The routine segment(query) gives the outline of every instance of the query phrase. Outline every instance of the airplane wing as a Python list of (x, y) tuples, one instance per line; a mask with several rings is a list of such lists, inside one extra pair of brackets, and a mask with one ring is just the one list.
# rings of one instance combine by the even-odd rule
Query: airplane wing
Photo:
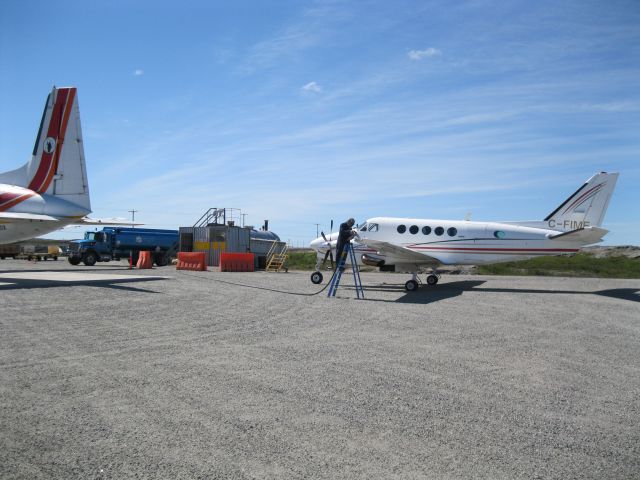
[(47, 215), (37, 214), (21, 213), (7, 212), (0, 212), (0, 223), (24, 223), (36, 221), (43, 221), (58, 222), (61, 220), (60, 218)]
[(88, 217), (84, 217), (71, 224), (73, 226), (92, 225), (90, 226), (102, 225), (125, 226), (141, 226), (145, 223), (139, 223), (117, 218), (101, 219), (93, 219)]
[[(56, 217), (48, 215), (12, 212), (0, 212), (0, 223), (24, 223), (36, 221), (42, 221), (55, 222), (68, 221), (68, 218), (62, 217)], [(84, 217), (67, 225), (74, 226), (81, 225), (106, 225), (129, 226), (138, 226), (145, 225), (142, 223), (136, 223), (122, 219), (115, 218), (105, 219), (92, 219), (88, 217)]]
[(399, 263), (422, 264), (428, 264), (439, 263), (438, 259), (395, 244), (378, 240), (368, 239), (364, 239), (359, 241), (377, 250), (379, 254), (394, 257), (395, 262)]
[(600, 242), (605, 235), (609, 232), (608, 230), (596, 227), (585, 227), (566, 232), (564, 232), (554, 235), (549, 236), (549, 239), (554, 240), (572, 242), (579, 242), (585, 245), (587, 245)]

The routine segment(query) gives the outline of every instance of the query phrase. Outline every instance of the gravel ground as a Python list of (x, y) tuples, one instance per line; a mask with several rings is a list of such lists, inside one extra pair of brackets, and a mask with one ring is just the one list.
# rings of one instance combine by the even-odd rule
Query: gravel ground
[[(336, 298), (310, 294), (321, 288), (309, 282), (309, 272), (263, 273), (176, 272), (172, 267), (130, 272), (121, 264), (72, 267), (63, 261), (36, 264), (7, 260), (0, 262), (0, 478), (382, 478), (595, 479), (640, 478), (640, 280), (511, 277), (445, 276), (437, 287), (408, 294), (402, 289), (407, 275), (363, 273), (366, 300), (357, 300), (348, 275)], [(126, 278), (65, 282), (10, 277), (14, 272), (47, 270), (118, 274)]]

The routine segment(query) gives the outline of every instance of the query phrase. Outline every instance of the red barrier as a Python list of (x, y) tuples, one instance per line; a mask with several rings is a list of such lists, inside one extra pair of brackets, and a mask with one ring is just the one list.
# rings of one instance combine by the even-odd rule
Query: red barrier
[(178, 261), (176, 266), (177, 270), (185, 270), (202, 271), (206, 271), (207, 269), (206, 261), (205, 256), (205, 252), (178, 252)]
[(138, 261), (136, 267), (139, 269), (151, 269), (153, 263), (152, 256), (150, 251), (140, 251)]
[(221, 252), (220, 257), (220, 266), (219, 264), (220, 271), (233, 272), (254, 272), (254, 253), (239, 253)]

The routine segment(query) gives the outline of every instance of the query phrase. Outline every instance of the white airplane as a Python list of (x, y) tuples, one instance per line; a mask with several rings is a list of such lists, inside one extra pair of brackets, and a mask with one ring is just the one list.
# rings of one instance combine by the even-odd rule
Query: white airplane
[[(546, 255), (573, 255), (585, 246), (600, 242), (608, 230), (600, 228), (619, 174), (602, 172), (594, 175), (542, 221), (523, 221), (489, 222), (380, 217), (370, 219), (356, 228), (358, 235), (353, 245), (359, 263), (376, 266), (385, 271), (407, 272), (413, 275), (405, 284), (406, 291), (415, 291), (419, 285), (418, 274), (430, 269), (426, 281), (428, 285), (435, 285), (439, 278), (436, 268), (441, 265), (479, 265), (526, 259)], [(337, 232), (326, 238), (320, 237), (312, 241), (310, 246), (316, 251), (318, 259), (316, 270), (311, 277), (313, 283), (321, 283), (320, 262), (330, 248), (336, 248)]]
[(43, 235), (72, 224), (96, 225), (121, 224), (129, 223), (115, 220), (93, 220), (85, 217), (91, 210), (76, 87), (58, 88), (54, 87), (46, 101), (31, 160), (18, 169), (0, 174), (0, 244), (11, 243)]

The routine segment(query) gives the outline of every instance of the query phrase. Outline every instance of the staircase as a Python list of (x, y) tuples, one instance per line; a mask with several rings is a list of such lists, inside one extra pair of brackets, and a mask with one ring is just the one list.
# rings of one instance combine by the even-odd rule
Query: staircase
[(282, 270), (287, 271), (288, 269), (284, 266), (286, 261), (288, 257), (288, 247), (286, 243), (282, 242), (276, 242), (274, 241), (267, 255), (267, 262), (265, 270), (268, 272), (279, 272)]

